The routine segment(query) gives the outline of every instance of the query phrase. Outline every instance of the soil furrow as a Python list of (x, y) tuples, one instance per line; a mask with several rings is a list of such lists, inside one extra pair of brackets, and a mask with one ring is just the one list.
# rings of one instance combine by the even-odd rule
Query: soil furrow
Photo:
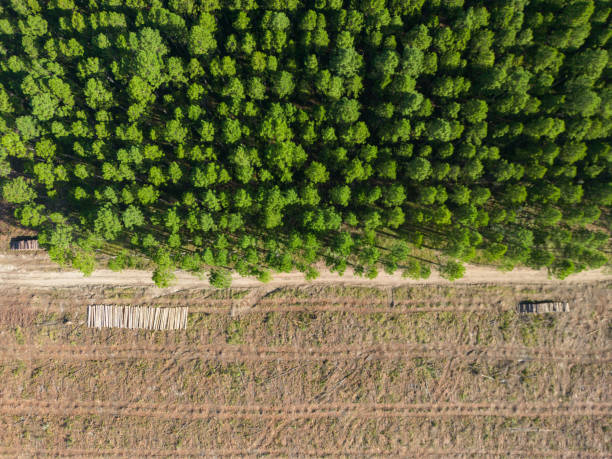
[[(409, 303), (405, 302), (395, 302), (393, 306), (388, 306), (386, 301), (380, 300), (371, 300), (360, 302), (339, 302), (328, 299), (323, 299), (306, 301), (291, 299), (285, 301), (259, 302), (253, 305), (241, 306), (241, 300), (213, 300), (205, 302), (191, 302), (187, 300), (172, 302), (147, 301), (139, 303), (127, 300), (105, 299), (96, 300), (96, 304), (108, 304), (138, 306), (182, 307), (187, 306), (190, 313), (223, 314), (229, 313), (234, 309), (238, 309), (241, 313), (294, 312), (346, 312), (364, 314), (378, 313), (397, 314), (404, 314), (422, 312), (501, 312), (516, 310), (516, 305), (471, 305), (446, 303), (442, 305), (422, 306), (422, 302)], [(74, 311), (83, 309), (85, 304), (91, 304), (92, 300), (85, 300), (80, 304), (68, 304), (64, 302), (56, 302), (25, 305), (21, 303), (4, 304), (3, 307), (22, 307), (26, 306), (30, 309), (45, 311), (60, 312)]]
[(400, 343), (396, 344), (347, 346), (326, 346), (319, 348), (306, 348), (283, 346), (271, 347), (235, 345), (199, 346), (179, 346), (144, 344), (122, 345), (48, 345), (43, 347), (21, 346), (6, 346), (0, 355), (0, 361), (21, 360), (118, 360), (141, 359), (170, 359), (178, 361), (197, 359), (232, 361), (341, 361), (361, 359), (365, 356), (382, 360), (410, 358), (415, 357), (440, 358), (484, 358), (497, 360), (552, 361), (583, 363), (601, 363), (612, 362), (612, 348), (603, 349), (587, 352), (579, 352), (574, 349), (556, 348), (552, 349), (515, 346), (483, 346), (416, 344)]
[(343, 403), (290, 405), (278, 406), (253, 405), (173, 404), (157, 404), (99, 401), (43, 400), (21, 399), (0, 399), (0, 412), (9, 415), (20, 415), (36, 413), (38, 415), (93, 415), (192, 420), (213, 418), (218, 419), (272, 419), (276, 420), (348, 417), (366, 419), (401, 417), (447, 417), (480, 416), (523, 417), (608, 416), (612, 415), (612, 403), (601, 402), (593, 403), (586, 402), (556, 403), (540, 402), (515, 404), (501, 403), (471, 403), (403, 404), (351, 404)]
[(510, 456), (529, 457), (610, 457), (606, 454), (588, 451), (550, 450), (496, 450), (426, 449), (405, 447), (392, 450), (370, 449), (355, 449), (303, 450), (270, 448), (266, 449), (252, 449), (247, 452), (241, 449), (189, 449), (185, 448), (171, 449), (114, 449), (110, 450), (73, 448), (57, 449), (21, 449), (6, 447), (0, 447), (0, 455), (7, 457), (39, 457), (43, 456), (62, 457), (124, 457), (128, 458), (143, 457), (171, 457), (175, 458), (192, 457), (221, 457), (225, 456), (236, 457), (259, 457), (264, 456), (281, 457), (327, 457), (349, 456), (353, 457), (364, 456), (379, 456), (383, 453), (385, 457), (438, 457), (467, 456), (506, 457)]
[[(449, 312), (464, 313), (500, 313), (516, 310), (516, 305), (471, 305), (446, 303), (442, 305), (435, 305), (421, 306), (422, 302), (409, 303), (403, 302), (397, 302), (392, 306), (381, 300), (371, 300), (363, 302), (338, 302), (326, 299), (312, 301), (292, 300), (280, 302), (259, 302), (253, 305), (242, 305), (240, 300), (213, 300), (205, 302), (192, 302), (188, 301), (170, 302), (164, 302), (150, 301), (138, 303), (129, 300), (102, 299), (96, 300), (96, 304), (108, 304), (138, 306), (180, 307), (189, 307), (189, 313), (208, 314), (302, 313), (334, 313), (373, 314), (377, 313), (390, 314), (439, 313)], [(40, 304), (27, 304), (19, 303), (3, 304), (5, 308), (18, 307), (36, 311), (53, 312), (59, 312), (82, 311), (92, 300), (85, 300), (81, 303), (74, 304), (63, 302), (56, 302)], [(568, 319), (579, 321), (585, 320), (587, 311), (571, 311)]]

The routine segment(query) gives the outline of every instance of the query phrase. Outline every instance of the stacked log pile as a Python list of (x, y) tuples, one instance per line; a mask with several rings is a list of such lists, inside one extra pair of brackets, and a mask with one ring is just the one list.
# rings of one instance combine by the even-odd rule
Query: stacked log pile
[(10, 241), (10, 248), (13, 250), (39, 250), (38, 240), (34, 238), (29, 239), (21, 238), (16, 238)]
[(534, 302), (524, 301), (519, 303), (518, 308), (519, 313), (538, 313), (561, 312), (569, 312), (569, 302), (548, 301)]
[(119, 328), (138, 329), (161, 330), (183, 330), (187, 328), (187, 323), (188, 307), (160, 308), (145, 306), (107, 305), (89, 305), (87, 319), (88, 326), (94, 328)]

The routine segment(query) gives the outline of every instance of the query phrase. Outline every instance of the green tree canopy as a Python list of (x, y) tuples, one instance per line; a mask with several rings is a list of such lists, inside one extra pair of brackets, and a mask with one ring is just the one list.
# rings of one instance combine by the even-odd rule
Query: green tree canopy
[(110, 253), (114, 269), (126, 268), (137, 256), (152, 260), (157, 285), (168, 286), (177, 267), (195, 273), (210, 272), (211, 284), (228, 287), (233, 271), (267, 280), (272, 272), (298, 269), (312, 279), (320, 262), (341, 273), (350, 268), (371, 278), (382, 269), (418, 278), (427, 277), (433, 267), (450, 280), (463, 275), (463, 263), (481, 261), (505, 268), (521, 265), (546, 268), (559, 277), (609, 263), (612, 192), (612, 90), (610, 86), (610, 6), (606, 1), (578, 0), (482, 2), (455, 0), (364, 1), (318, 0), (314, 2), (267, 0), (262, 2), (67, 0), (10, 0), (0, 5), (0, 191), (19, 221), (40, 231), (40, 240), (55, 261), (91, 273), (98, 253)]

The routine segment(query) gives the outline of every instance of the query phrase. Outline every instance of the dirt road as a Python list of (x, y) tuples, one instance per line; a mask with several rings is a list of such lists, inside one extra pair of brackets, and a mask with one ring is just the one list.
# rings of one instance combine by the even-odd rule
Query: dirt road
[[(90, 277), (85, 277), (79, 271), (60, 270), (42, 256), (31, 259), (23, 255), (13, 255), (1, 254), (0, 259), (0, 285), (15, 285), (35, 287), (53, 286), (60, 287), (83, 285), (141, 285), (152, 286), (151, 273), (146, 271), (126, 270), (119, 273), (108, 270), (97, 270)], [(350, 269), (342, 276), (322, 269), (320, 277), (308, 282), (302, 273), (298, 272), (275, 274), (269, 283), (264, 284), (254, 278), (233, 275), (232, 287), (243, 288), (260, 287), (264, 285), (270, 287), (293, 286), (312, 284), (337, 284), (373, 286), (397, 286), (413, 284), (441, 284), (450, 283), (434, 271), (428, 279), (416, 280), (402, 277), (400, 273), (392, 274), (380, 273), (376, 280), (357, 276)], [(562, 281), (551, 278), (545, 270), (536, 270), (521, 268), (507, 272), (503, 272), (490, 267), (467, 265), (464, 277), (454, 282), (460, 284), (503, 283), (557, 283)], [(597, 269), (569, 276), (564, 282), (588, 282), (606, 280), (612, 280), (612, 274), (604, 269)], [(185, 272), (176, 271), (176, 280), (171, 288), (206, 287), (210, 285), (206, 279), (199, 279)]]

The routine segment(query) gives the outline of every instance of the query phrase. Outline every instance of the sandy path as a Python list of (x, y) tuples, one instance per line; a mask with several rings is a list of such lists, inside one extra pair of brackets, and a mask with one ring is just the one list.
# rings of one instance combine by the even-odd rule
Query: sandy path
[(442, 344), (412, 344), (399, 343), (379, 345), (325, 346), (318, 348), (306, 348), (291, 346), (257, 346), (235, 345), (183, 346), (144, 344), (122, 345), (47, 345), (43, 347), (23, 346), (5, 346), (0, 356), (0, 361), (15, 360), (58, 360), (79, 361), (102, 360), (155, 359), (178, 361), (187, 361), (195, 359), (242, 362), (247, 361), (351, 361), (366, 357), (378, 360), (410, 359), (416, 357), (437, 359), (459, 358), (497, 360), (550, 361), (580, 363), (603, 363), (612, 362), (612, 348), (584, 351), (568, 348), (533, 348), (513, 345), (497, 346)]
[[(42, 259), (31, 260), (21, 255), (11, 255), (1, 254), (0, 259), (0, 286), (5, 285), (36, 286), (40, 287), (49, 286), (60, 287), (84, 285), (139, 285), (152, 286), (151, 273), (146, 271), (128, 270), (119, 273), (108, 270), (97, 270), (88, 277), (84, 277), (80, 272), (67, 270), (58, 271), (42, 270), (37, 265), (48, 267), (49, 262)], [(415, 280), (401, 277), (401, 273), (392, 274), (380, 273), (376, 280), (357, 276), (349, 269), (343, 276), (323, 270), (318, 278), (312, 281), (306, 281), (303, 274), (298, 272), (275, 274), (269, 283), (264, 284), (253, 278), (233, 275), (232, 287), (240, 288), (263, 287), (278, 287), (320, 284), (343, 284), (371, 286), (396, 286), (414, 284), (450, 284), (435, 271), (429, 278), (424, 280)], [(457, 284), (504, 283), (558, 283), (563, 281), (550, 278), (546, 270), (536, 270), (520, 268), (507, 272), (503, 272), (490, 267), (467, 265), (464, 277), (453, 283)], [(605, 280), (612, 280), (612, 274), (602, 269), (579, 273), (568, 277), (564, 282), (589, 282)], [(176, 271), (176, 280), (171, 288), (183, 288), (206, 287), (210, 285), (206, 279), (201, 280), (185, 272)]]

